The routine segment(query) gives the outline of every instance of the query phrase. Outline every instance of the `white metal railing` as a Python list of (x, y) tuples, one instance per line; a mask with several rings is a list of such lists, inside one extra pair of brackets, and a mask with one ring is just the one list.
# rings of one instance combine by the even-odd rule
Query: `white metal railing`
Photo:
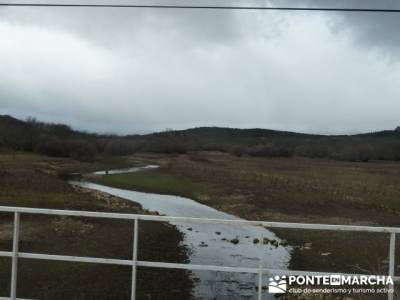
[[(20, 258), (25, 259), (48, 260), (70, 262), (93, 263), (132, 266), (132, 274), (131, 299), (135, 300), (136, 292), (136, 287), (137, 267), (148, 267), (174, 269), (211, 271), (228, 272), (249, 273), (258, 274), (259, 278), (258, 291), (258, 299), (261, 300), (262, 296), (262, 278), (264, 274), (283, 275), (332, 275), (355, 276), (361, 276), (364, 274), (354, 274), (334, 273), (291, 270), (271, 269), (263, 268), (261, 261), (259, 268), (234, 267), (224, 266), (171, 263), (150, 261), (141, 261), (137, 259), (138, 251), (138, 236), (139, 220), (166, 222), (183, 222), (224, 224), (247, 225), (262, 226), (268, 228), (302, 229), (311, 230), (344, 231), (384, 233), (390, 234), (389, 255), (389, 275), (396, 281), (400, 281), (400, 277), (395, 277), (395, 248), (396, 234), (400, 232), (400, 228), (396, 227), (384, 227), (362, 226), (338, 225), (315, 224), (272, 222), (256, 221), (194, 218), (131, 214), (63, 210), (11, 207), (0, 206), (0, 212), (8, 212), (14, 214), (13, 238), (13, 247), (11, 252), (0, 251), (0, 257), (8, 257), (12, 259), (11, 282), (11, 288), (10, 297), (6, 298), (0, 296), (0, 300), (6, 299), (19, 300), (29, 300), (17, 298), (17, 273), (18, 261)], [(65, 216), (134, 220), (133, 249), (132, 260), (86, 257), (19, 252), (20, 218), (21, 214), (33, 214)], [(388, 299), (393, 300), (393, 293), (388, 293)]]

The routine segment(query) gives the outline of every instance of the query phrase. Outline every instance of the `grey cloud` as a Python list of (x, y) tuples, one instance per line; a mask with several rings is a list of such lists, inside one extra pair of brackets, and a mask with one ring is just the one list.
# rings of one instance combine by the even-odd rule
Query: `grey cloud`
[(19, 9), (13, 8), (0, 11), (0, 112), (14, 114), (21, 117), (33, 115), (48, 121), (66, 122), (80, 128), (95, 131), (129, 133), (137, 131), (212, 125), (239, 127), (261, 127), (312, 132), (337, 132), (364, 131), (396, 127), (399, 121), (395, 112), (400, 110), (399, 93), (396, 87), (400, 79), (400, 70), (398, 61), (390, 61), (361, 44), (360, 39), (367, 43), (360, 33), (369, 29), (341, 14), (269, 12), (229, 12), (78, 9)]
[[(363, 47), (370, 48), (381, 51), (393, 59), (400, 59), (398, 52), (400, 45), (400, 36), (397, 31), (400, 27), (400, 13), (394, 13), (358, 12), (321, 12), (325, 17), (330, 19), (330, 23), (331, 29), (339, 35), (345, 33), (351, 33), (357, 44)], [(327, 0), (323, 1), (313, 0), (300, 0), (296, 1), (286, 0), (280, 1), (269, 1), (270, 5), (283, 6), (322, 7), (343, 8), (361, 8), (384, 9), (400, 9), (400, 2), (396, 0), (382, 0), (378, 1), (372, 0)]]

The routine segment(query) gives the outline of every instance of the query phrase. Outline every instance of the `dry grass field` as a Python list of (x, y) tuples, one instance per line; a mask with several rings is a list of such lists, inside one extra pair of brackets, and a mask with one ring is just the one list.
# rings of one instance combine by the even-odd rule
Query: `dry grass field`
[[(175, 174), (186, 176), (195, 180), (215, 184), (225, 189), (226, 196), (213, 205), (218, 205), (244, 217), (292, 221), (303, 221), (337, 223), (358, 223), (396, 225), (400, 225), (400, 163), (394, 162), (380, 162), (358, 163), (299, 158), (257, 158), (239, 157), (216, 153), (205, 153), (177, 157), (167, 160), (164, 167)], [(209, 203), (215, 203), (212, 198)]]
[[(0, 205), (82, 210), (116, 212), (144, 213), (138, 205), (124, 200), (97, 193), (84, 192), (75, 190), (56, 174), (64, 173), (65, 168), (74, 170), (93, 168), (97, 164), (85, 165), (71, 160), (46, 158), (32, 155), (18, 154), (16, 155), (0, 155)], [(20, 250), (27, 252), (130, 259), (132, 255), (133, 226), (131, 222), (98, 219), (55, 217), (21, 215), (21, 233)], [(130, 267), (93, 265), (74, 263), (50, 262), (21, 259), (19, 265), (19, 275), (18, 296), (22, 298), (59, 300), (84, 299), (129, 299), (131, 272)], [(152, 222), (142, 222), (139, 230), (140, 236), (139, 259), (183, 262), (187, 260), (186, 249), (179, 244), (183, 236), (174, 227)], [(186, 272), (178, 271), (143, 270), (139, 268), (138, 299), (190, 299), (192, 283)], [(2, 213), (0, 217), (0, 251), (10, 251), (12, 243), (12, 215)], [(10, 259), (0, 258), (0, 297), (9, 297)], [(159, 251), (159, 244), (163, 243), (163, 252)]]
[[(400, 164), (392, 162), (355, 163), (335, 161), (298, 158), (275, 158), (271, 159), (240, 157), (218, 153), (203, 152), (195, 154), (172, 156), (159, 156), (144, 154), (135, 156), (136, 159), (152, 160), (162, 165), (161, 169), (134, 174), (112, 175), (97, 179), (101, 183), (138, 190), (186, 196), (221, 210), (244, 218), (271, 221), (318, 223), (398, 226), (400, 222)], [(380, 234), (363, 234), (273, 229), (280, 237), (288, 240), (293, 249), (292, 253), (291, 268), (296, 269), (347, 272), (387, 272), (388, 236)]]
[[(144, 191), (186, 196), (223, 211), (248, 219), (295, 222), (399, 226), (400, 220), (400, 164), (392, 162), (380, 162), (358, 163), (298, 158), (251, 158), (211, 152), (181, 155), (141, 154), (126, 158), (107, 159), (88, 164), (66, 159), (54, 159), (30, 155), (0, 155), (0, 205), (7, 205), (105, 211), (140, 212), (140, 207), (120, 199), (76, 191), (59, 177), (67, 172), (120, 167), (133, 164), (153, 162), (161, 165), (160, 169), (128, 174), (109, 175), (90, 179), (113, 186)], [(387, 273), (388, 236), (372, 234), (336, 233), (329, 232), (273, 229), (279, 237), (287, 240), (292, 248), (291, 269), (368, 273)], [(96, 220), (35, 217), (23, 216), (21, 248), (26, 251), (125, 258), (131, 257), (132, 224)], [(130, 269), (72, 264), (23, 261), (20, 268), (22, 274), (19, 289), (20, 296), (44, 299), (110, 299), (125, 299), (129, 291)], [(145, 222), (139, 231), (143, 237), (140, 256), (147, 259), (187, 261), (185, 249), (178, 242), (183, 238), (174, 228)], [(158, 275), (142, 270), (139, 282), (141, 299), (146, 299), (151, 295), (152, 299), (189, 299), (192, 285), (186, 273), (153, 271)], [(0, 249), (9, 250), (11, 246), (11, 215), (2, 214), (0, 220)], [(0, 276), (5, 279), (0, 282), (0, 297), (8, 294), (9, 263), (8, 259), (0, 259)], [(164, 241), (163, 249), (170, 249), (159, 253), (159, 239)], [(103, 274), (98, 281), (90, 280), (99, 273)], [(162, 295), (157, 293), (156, 286), (163, 286)]]

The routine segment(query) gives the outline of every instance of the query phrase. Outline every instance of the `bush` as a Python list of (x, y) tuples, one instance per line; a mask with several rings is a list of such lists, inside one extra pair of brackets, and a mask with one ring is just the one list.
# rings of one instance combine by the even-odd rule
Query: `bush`
[(292, 147), (288, 146), (289, 145), (270, 143), (272, 144), (265, 145), (261, 145), (249, 148), (246, 151), (246, 153), (252, 156), (263, 157), (291, 157), (294, 155), (294, 151)]
[(400, 144), (398, 143), (396, 144), (387, 145), (383, 150), (383, 155), (382, 159), (387, 160), (399, 161), (400, 159)]
[(333, 149), (331, 149), (327, 146), (326, 145), (314, 144), (305, 144), (307, 145), (302, 145), (295, 148), (295, 154), (301, 156), (311, 158), (324, 158), (329, 157), (329, 156)]
[(36, 150), (41, 154), (46, 155), (58, 157), (66, 157), (68, 156), (68, 152), (63, 143), (57, 138), (46, 135), (41, 135), (38, 141)]
[(225, 152), (227, 147), (219, 143), (206, 143), (206, 144), (199, 146), (200, 150), (209, 151), (214, 151)]
[(76, 139), (78, 140), (67, 140), (63, 143), (66, 148), (68, 152), (68, 156), (74, 159), (82, 161), (93, 161), (96, 154), (96, 149), (94, 145), (86, 141), (81, 139)]
[(243, 147), (239, 146), (235, 146), (230, 149), (230, 153), (238, 157), (240, 157), (244, 154), (245, 150)]
[(124, 140), (113, 140), (109, 142), (105, 145), (104, 151), (105, 153), (111, 155), (127, 155), (132, 154), (136, 151), (134, 144), (131, 142)]
[(333, 155), (332, 154), (332, 158), (342, 160), (357, 162), (367, 162), (376, 158), (377, 156), (374, 149), (371, 145), (367, 144), (359, 144), (357, 145), (351, 145), (347, 146), (341, 151)]
[(38, 144), (36, 149), (40, 154), (57, 157), (70, 157), (78, 160), (85, 161), (91, 161), (94, 159), (96, 152), (95, 146), (88, 142), (82, 139), (75, 139), (61, 140), (57, 138), (46, 135), (39, 136)]

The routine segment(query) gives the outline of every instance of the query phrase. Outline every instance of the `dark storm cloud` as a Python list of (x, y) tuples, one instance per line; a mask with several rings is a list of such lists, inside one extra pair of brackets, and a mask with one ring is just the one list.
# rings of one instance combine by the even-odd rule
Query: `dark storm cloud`
[[(370, 36), (371, 28), (384, 25), (377, 19), (353, 19), (350, 14), (293, 12), (255, 12), (125, 9), (8, 8), (0, 10), (0, 113), (9, 113), (22, 117), (33, 115), (43, 120), (65, 122), (80, 128), (96, 131), (129, 133), (137, 131), (210, 125), (238, 127), (260, 127), (315, 132), (337, 132), (364, 131), (396, 127), (399, 121), (395, 112), (400, 110), (398, 85), (400, 78), (399, 63), (395, 59), (397, 43), (386, 43), (383, 37)], [(301, 5), (314, 5), (308, 1)], [(394, 30), (388, 27), (387, 32)]]
[[(400, 36), (397, 31), (400, 27), (400, 14), (383, 12), (379, 13), (373, 12), (324, 12), (322, 14), (331, 19), (331, 28), (339, 34), (350, 31), (354, 38), (360, 46), (368, 47), (382, 50), (393, 58), (400, 59), (398, 52), (400, 45)], [(400, 9), (400, 2), (397, 0), (327, 0), (323, 1), (313, 0), (300, 0), (296, 1), (290, 0), (284, 0), (280, 1), (270, 1), (270, 4), (277, 6), (318, 7), (341, 8), (392, 9)]]

